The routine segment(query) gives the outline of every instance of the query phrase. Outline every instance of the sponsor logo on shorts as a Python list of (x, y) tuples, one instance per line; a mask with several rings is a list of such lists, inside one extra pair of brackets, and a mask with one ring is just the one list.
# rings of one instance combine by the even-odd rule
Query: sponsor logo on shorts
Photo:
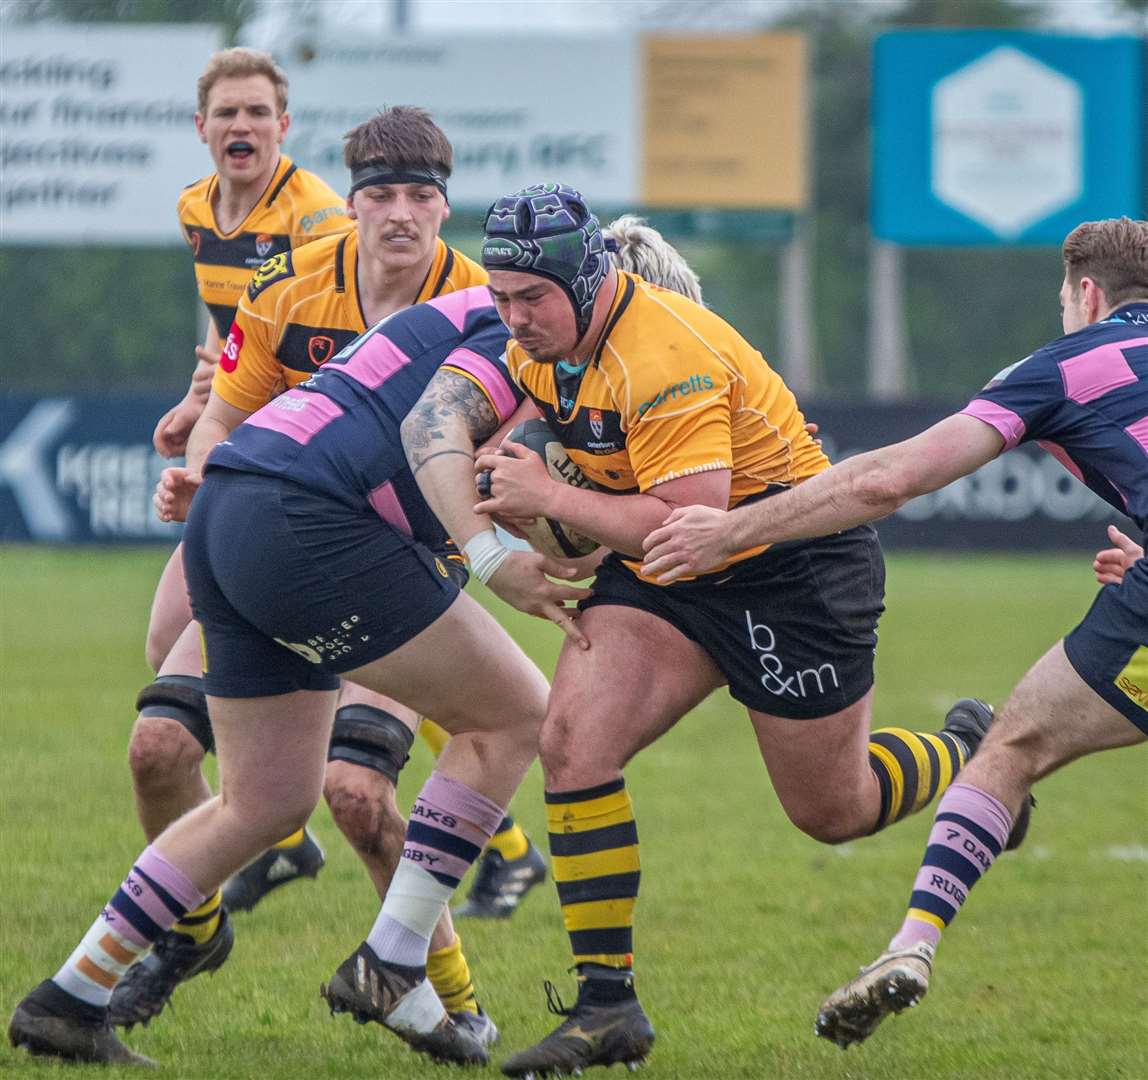
[(763, 623), (755, 623), (752, 613), (746, 609), (745, 614), (750, 647), (758, 659), (763, 671), (760, 681), (764, 689), (775, 696), (801, 700), (813, 697), (822, 697), (827, 691), (839, 689), (840, 685), (835, 665), (827, 661), (816, 667), (787, 669), (784, 662), (777, 652), (778, 639), (771, 627)]
[(443, 578), (448, 578), (449, 574), (448, 569), (440, 558), (435, 557), (434, 562), (436, 569)]
[(232, 324), (227, 339), (222, 348), (220, 359), (220, 367), (224, 372), (231, 373), (236, 370), (244, 340), (244, 334), (238, 324)]
[(312, 335), (308, 343), (308, 357), (315, 366), (321, 366), (330, 358), (334, 351), (335, 343), (332, 337), (324, 335)]
[(667, 401), (675, 401), (701, 391), (713, 389), (715, 384), (713, 378), (709, 375), (694, 374), (689, 376), (687, 380), (673, 382), (664, 388), (653, 398), (639, 404), (638, 409), (639, 418), (649, 410)]
[(1133, 654), (1128, 663), (1115, 679), (1115, 684), (1120, 691), (1141, 708), (1148, 712), (1148, 646), (1141, 646)]
[(350, 654), (358, 643), (370, 641), (370, 635), (360, 632), (361, 615), (353, 614), (343, 619), (323, 633), (318, 633), (308, 637), (306, 642), (290, 642), (277, 637), (272, 640), (311, 663), (317, 665), (332, 659)]

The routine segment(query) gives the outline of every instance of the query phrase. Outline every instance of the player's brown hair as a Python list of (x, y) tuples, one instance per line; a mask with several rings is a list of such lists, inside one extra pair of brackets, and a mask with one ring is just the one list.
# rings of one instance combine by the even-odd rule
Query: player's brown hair
[(449, 178), (453, 164), (453, 152), (450, 142), (425, 109), (412, 106), (392, 106), (368, 119), (345, 134), (344, 158), (346, 166), (350, 169), (369, 161), (381, 160), (392, 166), (404, 165), (433, 169)]
[(1108, 303), (1115, 306), (1134, 299), (1148, 299), (1148, 221), (1121, 218), (1082, 223), (1070, 232), (1063, 243), (1062, 252), (1067, 280), (1075, 293), (1083, 276), (1089, 277), (1103, 290)]
[(206, 114), (209, 92), (218, 80), (225, 78), (242, 78), (261, 75), (269, 79), (275, 91), (278, 115), (282, 115), (287, 110), (288, 90), (288, 80), (286, 75), (269, 54), (244, 47), (233, 47), (214, 53), (197, 83), (197, 105), (200, 115)]

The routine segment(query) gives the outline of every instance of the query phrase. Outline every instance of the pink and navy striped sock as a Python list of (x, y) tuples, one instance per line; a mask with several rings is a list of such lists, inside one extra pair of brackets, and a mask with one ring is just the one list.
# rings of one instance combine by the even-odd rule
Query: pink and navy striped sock
[(921, 941), (936, 946), (943, 930), (957, 914), (971, 889), (989, 868), (1005, 846), (1012, 827), (1012, 819), (1005, 807), (991, 795), (969, 784), (955, 783), (946, 792), (939, 803), (923, 862), (915, 881), (908, 912), (901, 928), (890, 944), (890, 950), (906, 949)]
[(430, 775), (411, 811), (402, 858), (389, 887), (381, 911), (366, 941), (383, 961), (410, 966), (424, 966), (431, 934), (452, 893), (502, 821), (505, 809), (464, 784), (435, 772)]
[(135, 960), (144, 953), (163, 932), (169, 929), (189, 910), (202, 905), (204, 897), (181, 872), (150, 845), (141, 855), (121, 885), (71, 956), (53, 977), (53, 981), (63, 990), (94, 1006), (103, 1007), (109, 1003), (115, 985)]

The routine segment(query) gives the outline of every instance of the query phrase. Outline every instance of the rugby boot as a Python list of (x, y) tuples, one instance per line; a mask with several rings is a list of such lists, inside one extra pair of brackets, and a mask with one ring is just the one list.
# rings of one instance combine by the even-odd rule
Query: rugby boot
[(858, 976), (829, 995), (820, 1006), (814, 1029), (816, 1035), (831, 1040), (843, 1049), (867, 1039), (886, 1016), (917, 1005), (927, 992), (936, 948), (923, 940), (906, 949), (885, 952), (871, 964), (861, 969)]
[(391, 1030), (417, 1052), (424, 1053), (439, 1062), (467, 1065), (484, 1065), (490, 1058), (471, 1021), (464, 1026), (446, 1013), (423, 969), (390, 964), (380, 960), (365, 941), (335, 972), (328, 983), (320, 986), (320, 993), (333, 1013), (348, 1012), (359, 1023), (376, 1022)]
[(651, 1024), (635, 994), (612, 1003), (592, 1003), (588, 1000), (587, 981), (580, 981), (579, 997), (573, 1008), (565, 1008), (552, 984), (545, 982), (549, 1011), (566, 1018), (563, 1023), (539, 1043), (513, 1056), (503, 1063), (501, 1072), (510, 1077), (541, 1077), (579, 1075), (585, 1068), (622, 1063), (631, 1071), (643, 1064), (654, 1043), (655, 1035)]
[(975, 755), (994, 720), (994, 708), (989, 704), (977, 698), (961, 698), (946, 713), (942, 730), (960, 739), (966, 749), (965, 764)]
[(1031, 820), (1031, 812), (1037, 805), (1035, 798), (1031, 793), (1024, 800), (1008, 838), (1005, 847), (1006, 852), (1019, 848), (1026, 838)]
[(530, 842), (526, 853), (518, 859), (506, 860), (498, 850), (488, 849), (482, 857), (471, 888), (464, 903), (453, 910), (453, 914), (460, 917), (497, 919), (510, 918), (527, 892), (546, 878), (547, 866), (544, 855)]
[(326, 862), (324, 852), (309, 829), (304, 829), (304, 841), (294, 848), (271, 848), (228, 880), (222, 888), (223, 903), (231, 912), (250, 911), (271, 891), (292, 881), (302, 878), (315, 878)]
[(496, 1044), (500, 1038), (500, 1033), (495, 1024), (480, 1006), (477, 1013), (461, 1010), (448, 1014), (457, 1027), (470, 1032), (478, 1041), (481, 1045), (488, 1048)]
[(150, 952), (130, 967), (114, 989), (109, 1007), (109, 1019), (112, 1024), (130, 1029), (138, 1022), (145, 1026), (165, 1008), (178, 985), (200, 974), (218, 970), (228, 958), (234, 943), (234, 933), (225, 908), (221, 909), (219, 925), (214, 935), (205, 943), (197, 945), (191, 937), (169, 930), (157, 938)]
[(37, 986), (20, 1002), (13, 1014), (8, 1029), (8, 1036), (12, 1046), (23, 1049), (34, 1055), (51, 1056), (67, 1060), (114, 1065), (131, 1065), (154, 1068), (157, 1063), (131, 1050), (118, 1039), (108, 1019), (108, 1010), (87, 1003), (66, 992), (49, 979)]

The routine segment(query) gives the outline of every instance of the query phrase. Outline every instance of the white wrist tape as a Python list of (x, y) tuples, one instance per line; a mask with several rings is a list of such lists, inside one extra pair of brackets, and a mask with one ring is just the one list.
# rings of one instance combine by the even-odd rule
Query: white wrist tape
[(497, 538), (493, 530), (484, 530), (471, 538), (464, 546), (464, 551), (472, 573), (485, 585), (511, 553)]

